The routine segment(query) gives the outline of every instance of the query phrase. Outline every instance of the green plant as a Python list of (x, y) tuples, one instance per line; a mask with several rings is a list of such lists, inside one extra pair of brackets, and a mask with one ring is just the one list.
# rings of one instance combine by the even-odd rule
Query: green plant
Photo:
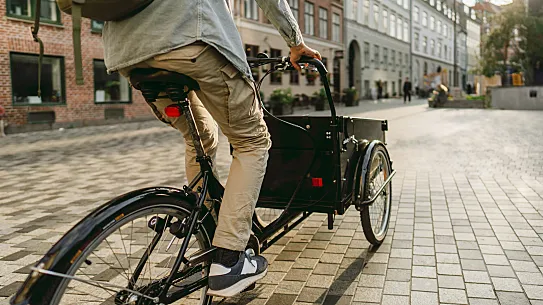
[(324, 88), (321, 88), (321, 89), (314, 92), (313, 97), (314, 97), (318, 99), (323, 101), (326, 100), (327, 97), (326, 92)]
[(292, 104), (293, 100), (293, 98), (292, 93), (290, 88), (286, 88), (288, 89), (276, 89), (271, 93), (270, 98), (270, 103), (274, 105), (287, 105)]
[(474, 96), (468, 95), (467, 98), (467, 100), (485, 100), (485, 96)]

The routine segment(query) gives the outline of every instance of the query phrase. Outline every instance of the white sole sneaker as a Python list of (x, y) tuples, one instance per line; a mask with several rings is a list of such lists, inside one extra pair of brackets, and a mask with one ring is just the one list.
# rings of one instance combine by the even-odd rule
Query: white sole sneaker
[(266, 269), (265, 271), (259, 274), (255, 275), (251, 277), (244, 278), (235, 284), (227, 288), (220, 290), (215, 290), (207, 289), (207, 295), (227, 298), (228, 297), (232, 297), (240, 293), (252, 284), (261, 279), (268, 273)]

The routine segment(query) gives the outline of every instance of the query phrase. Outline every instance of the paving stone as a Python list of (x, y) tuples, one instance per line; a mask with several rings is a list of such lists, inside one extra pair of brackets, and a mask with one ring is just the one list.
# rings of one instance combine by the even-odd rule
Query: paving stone
[(500, 305), (530, 305), (530, 302), (524, 293), (512, 292), (497, 291), (496, 294), (500, 303)]
[(409, 296), (391, 295), (384, 294), (382, 300), (381, 305), (392, 305), (409, 304), (410, 300)]
[(438, 290), (437, 281), (436, 279), (426, 278), (419, 278), (413, 277), (411, 281), (411, 290), (418, 291), (437, 292)]
[(441, 288), (464, 289), (465, 289), (465, 284), (462, 276), (438, 275), (438, 286)]
[(474, 283), (486, 283), (490, 284), (491, 282), (487, 272), (485, 271), (472, 271), (464, 270), (463, 272), (464, 280), (465, 282)]
[(514, 278), (501, 278), (493, 277), (492, 280), (493, 285), (495, 290), (500, 291), (522, 292), (523, 292), (522, 288), (518, 280)]
[(465, 290), (457, 289), (439, 288), (439, 296), (440, 302), (446, 303), (457, 304), (467, 304), (467, 299)]
[(488, 284), (487, 284), (466, 283), (466, 289), (468, 297), (483, 298), (494, 298), (496, 297), (494, 293), (494, 291), (492, 285)]
[(410, 292), (410, 283), (408, 282), (387, 281), (386, 281), (384, 287), (384, 292), (382, 292), (386, 295), (404, 295), (409, 296)]
[(503, 266), (487, 265), (488, 272), (491, 277), (516, 277), (515, 273), (511, 267), (509, 266)]
[(360, 277), (359, 281), (358, 286), (369, 287), (383, 288), (385, 281), (385, 276), (383, 275), (372, 275), (362, 274)]
[(437, 266), (437, 270), (438, 274), (449, 275), (461, 275), (462, 273), (460, 264), (452, 264), (438, 263)]
[(382, 289), (378, 288), (377, 288), (358, 287), (354, 296), (353, 301), (359, 301), (371, 303), (379, 303), (381, 302), (382, 294)]
[(543, 276), (541, 273), (525, 272), (516, 272), (516, 274), (520, 282), (523, 284), (539, 285), (543, 286)]
[(529, 299), (532, 299), (543, 300), (543, 286), (535, 285), (522, 285), (522, 288), (523, 286), (525, 292)]
[(315, 303), (322, 303), (324, 300), (326, 296), (326, 292), (327, 290), (323, 288), (316, 288), (304, 287), (296, 300), (300, 302)]
[(421, 277), (432, 278), (436, 278), (436, 269), (435, 267), (421, 266), (413, 266), (412, 272), (412, 276), (415, 277)]
[(284, 278), (284, 280), (289, 281), (298, 281), (303, 282), (307, 281), (308, 278), (312, 271), (311, 269), (297, 269), (291, 268), (288, 272)]
[(437, 305), (438, 303), (438, 295), (437, 293), (427, 292), (416, 291), (412, 291), (411, 296), (411, 304), (414, 305)]

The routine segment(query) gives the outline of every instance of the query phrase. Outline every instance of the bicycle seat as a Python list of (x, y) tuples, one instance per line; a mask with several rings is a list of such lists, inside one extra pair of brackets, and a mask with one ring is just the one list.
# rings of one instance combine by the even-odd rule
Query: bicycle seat
[(195, 80), (188, 76), (183, 74), (166, 70), (154, 68), (137, 68), (132, 70), (130, 74), (130, 82), (135, 89), (141, 90), (141, 86), (144, 82), (146, 84), (153, 83), (158, 85), (163, 84), (172, 84), (179, 85), (180, 88), (187, 86), (189, 91), (194, 90), (199, 90), (199, 84)]

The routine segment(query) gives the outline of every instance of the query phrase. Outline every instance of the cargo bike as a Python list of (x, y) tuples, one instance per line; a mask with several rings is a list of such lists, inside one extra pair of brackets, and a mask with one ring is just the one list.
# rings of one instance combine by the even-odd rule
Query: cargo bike
[[(151, 106), (156, 99), (166, 95), (176, 103), (165, 110), (168, 116), (184, 116), (187, 120), (201, 170), (197, 177), (184, 188), (154, 187), (140, 189), (120, 196), (99, 207), (77, 224), (56, 243), (34, 267), (22, 286), (11, 300), (11, 304), (209, 304), (213, 301), (206, 293), (208, 271), (215, 248), (211, 245), (224, 188), (212, 172), (212, 159), (204, 151), (189, 105), (188, 91), (199, 89), (198, 83), (186, 75), (158, 69), (136, 69), (131, 74), (131, 84), (140, 91)], [(319, 72), (330, 108), (330, 116), (288, 116), (276, 117), (268, 113), (265, 117), (273, 142), (269, 155), (267, 170), (253, 218), (252, 234), (246, 251), (263, 252), (313, 213), (326, 213), (328, 228), (332, 229), (336, 215), (343, 215), (351, 205), (359, 211), (364, 234), (370, 243), (377, 246), (382, 243), (386, 235), (391, 215), (391, 180), (395, 173), (385, 145), (386, 120), (365, 119), (337, 115), (331, 95), (325, 66), (317, 59), (302, 58), (298, 63), (305, 63), (307, 69), (315, 69)], [(292, 69), (289, 58), (268, 58), (265, 54), (247, 60), (252, 68), (270, 65), (268, 72), (258, 83), (258, 90), (264, 78), (272, 72)]]

